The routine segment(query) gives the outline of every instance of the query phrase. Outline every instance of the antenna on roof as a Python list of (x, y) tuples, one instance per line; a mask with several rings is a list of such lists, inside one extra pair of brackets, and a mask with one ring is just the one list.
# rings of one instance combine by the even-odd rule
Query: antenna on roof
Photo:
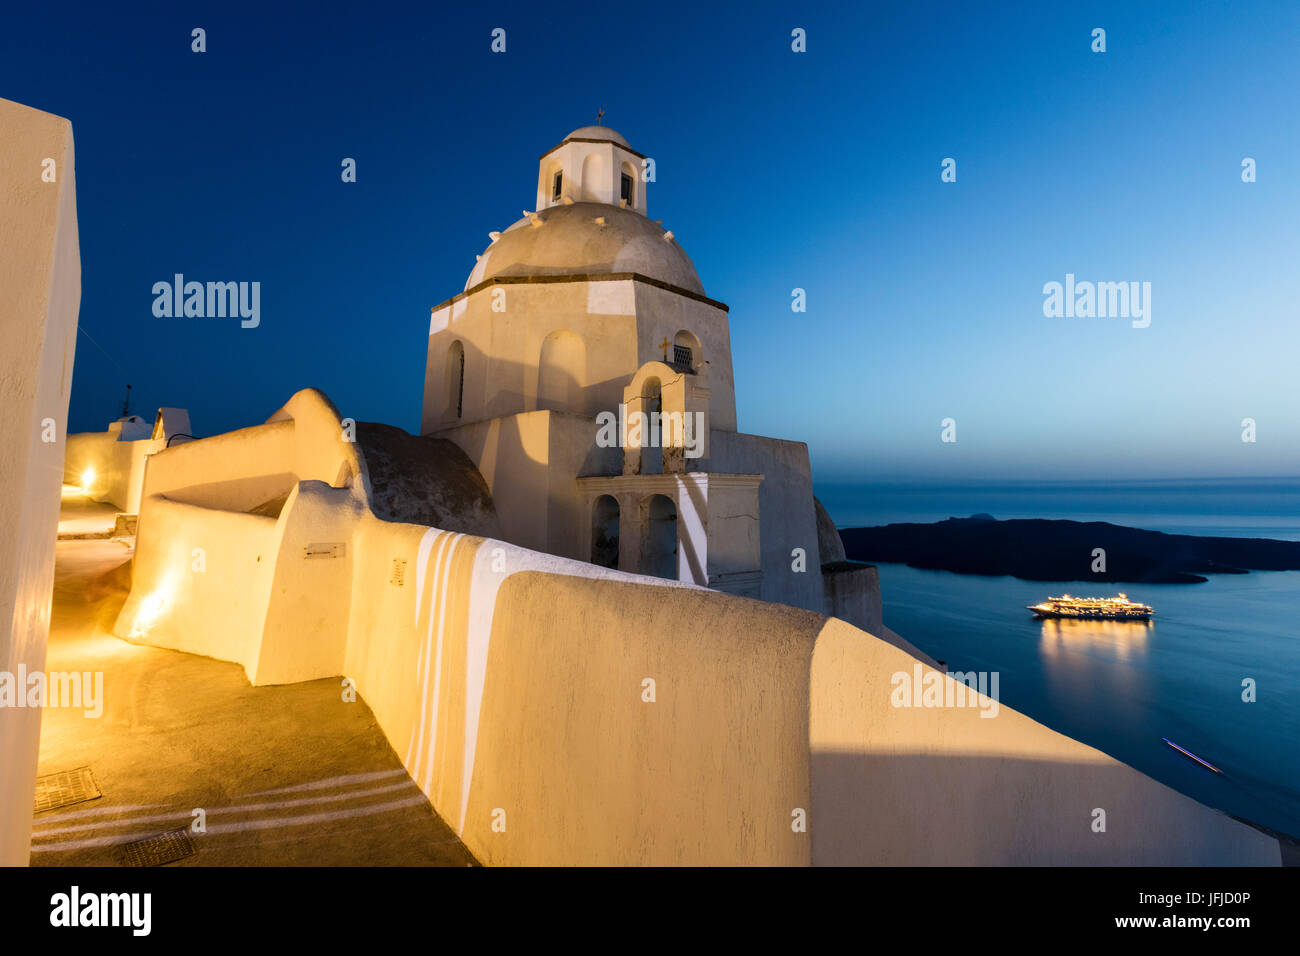
[(129, 383), (126, 387), (126, 394), (123, 406), (122, 415), (124, 418), (129, 416), (129, 406), (130, 392), (132, 387)]

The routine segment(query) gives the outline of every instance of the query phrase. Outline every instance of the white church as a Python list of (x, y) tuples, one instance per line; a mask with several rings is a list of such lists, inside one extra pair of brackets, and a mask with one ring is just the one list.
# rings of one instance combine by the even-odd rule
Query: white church
[[(832, 614), (864, 627), (879, 623), (879, 597), (874, 568), (846, 562), (833, 526), (813, 496), (807, 447), (801, 443), (744, 434), (738, 430), (727, 305), (709, 297), (690, 259), (671, 231), (649, 216), (646, 158), (610, 127), (590, 126), (575, 130), (540, 157), (534, 210), (491, 238), (459, 294), (432, 308), (421, 433), (451, 440), (468, 454), (488, 484), (506, 540), (531, 549)], [(661, 419), (682, 426), (654, 435), (648, 425)]]
[[(263, 423), (193, 439), (187, 414), (167, 409), (35, 450), (7, 487), (25, 504), (6, 565), (28, 575), (1, 597), (23, 611), (10, 659), (39, 670), (44, 660), (61, 494), (126, 510), (111, 533), (129, 550), (112, 555), (130, 578), (112, 632), (122, 640), (238, 664), (253, 687), (330, 680), (340, 715), (363, 703), (398, 763), (474, 858), (487, 865), (1277, 865), (1278, 842), (1004, 706), (894, 707), (891, 674), (953, 687), (955, 677), (882, 623), (875, 568), (847, 562), (832, 524), (813, 496), (807, 446), (739, 432), (726, 306), (708, 295), (674, 234), (649, 218), (642, 156), (612, 129), (578, 129), (541, 157), (534, 210), (494, 235), (462, 292), (432, 309), (421, 434), (347, 418), (313, 387), (295, 393)], [(23, 249), (60, 250), (22, 288), (15, 326), (40, 328), (48, 349), (15, 354), (13, 380), (39, 382), (66, 409), (79, 273), (70, 174), (35, 194), (24, 179), (32, 167), (0, 158), (0, 191), (43, 197), (26, 211)], [(0, 863), (29, 858), (40, 723), (0, 718), (0, 744), (27, 776), (0, 792)], [(70, 126), (0, 101), (0, 115), (34, 143), (29, 154), (71, 156)], [(234, 742), (251, 760), (264, 752), (259, 723)], [(30, 403), (14, 420), (38, 423), (53, 400)], [(1105, 806), (1111, 824), (1103, 840), (1088, 825)], [(684, 426), (644, 430), (643, 415)]]

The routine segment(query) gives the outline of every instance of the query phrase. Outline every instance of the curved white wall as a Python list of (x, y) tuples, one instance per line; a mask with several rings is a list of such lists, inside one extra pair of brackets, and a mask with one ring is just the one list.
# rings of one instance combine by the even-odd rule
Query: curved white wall
[[(377, 518), (368, 510), (364, 459), (357, 459), (359, 481), (350, 490), (301, 479), (278, 520), (205, 509), (149, 494), (144, 503), (132, 594), (119, 622), (119, 634), (199, 538), (216, 542), (208, 579), (186, 581), (172, 621), (160, 613), (143, 639), (241, 662), (256, 683), (350, 676), (414, 780), (477, 858), (489, 864), (687, 864), (928, 863), (961, 864), (1278, 864), (1277, 842), (1003, 706), (992, 720), (975, 708), (891, 707), (891, 674), (927, 666), (891, 643), (819, 614), (598, 568), (485, 539)], [(296, 457), (329, 472), (338, 462), (328, 404), (301, 406), (294, 442), (318, 443)], [(238, 615), (221, 610), (237, 588), (252, 596)], [(1092, 807), (1108, 809), (1108, 833), (1091, 832)], [(332, 557), (310, 558), (311, 543), (342, 546)]]

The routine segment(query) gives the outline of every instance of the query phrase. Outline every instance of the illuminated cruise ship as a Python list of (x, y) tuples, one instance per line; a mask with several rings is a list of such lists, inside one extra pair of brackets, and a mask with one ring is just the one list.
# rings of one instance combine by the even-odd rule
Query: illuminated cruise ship
[(1027, 608), (1041, 618), (1071, 618), (1125, 620), (1149, 620), (1154, 611), (1151, 606), (1129, 601), (1126, 594), (1121, 593), (1115, 598), (1076, 598), (1066, 594), (1060, 597), (1050, 597), (1044, 602)]

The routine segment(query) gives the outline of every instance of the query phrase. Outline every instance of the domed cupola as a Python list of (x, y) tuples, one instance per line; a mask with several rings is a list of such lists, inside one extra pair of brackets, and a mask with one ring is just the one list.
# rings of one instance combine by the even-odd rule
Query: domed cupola
[(577, 202), (558, 205), (524, 217), (498, 235), (480, 257), (465, 286), (466, 290), (495, 277), (584, 275), (589, 276), (636, 273), (700, 295), (705, 291), (692, 262), (668, 230), (635, 212), (595, 202)]
[(705, 292), (692, 262), (669, 230), (647, 218), (646, 185), (641, 174), (644, 155), (632, 149), (623, 136), (608, 127), (592, 126), (576, 129), (540, 158), (537, 207), (502, 232), (491, 233), (492, 243), (479, 258), (465, 285), (466, 291), (489, 279), (530, 276), (639, 274), (700, 295)]
[(624, 137), (610, 128), (597, 125), (576, 129), (540, 158), (536, 210), (541, 210), (567, 202), (597, 202), (633, 211), (643, 216), (648, 215), (645, 185), (642, 175), (642, 165), (647, 157), (632, 149)]

